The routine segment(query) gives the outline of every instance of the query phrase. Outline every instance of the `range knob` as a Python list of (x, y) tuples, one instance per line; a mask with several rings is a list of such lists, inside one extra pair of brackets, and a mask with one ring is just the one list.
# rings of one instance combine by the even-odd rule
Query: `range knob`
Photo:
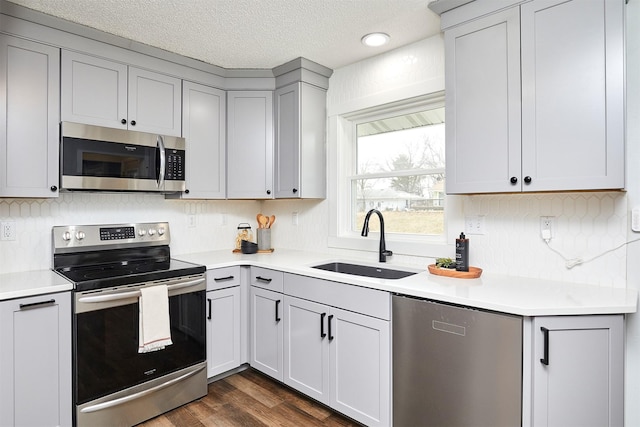
[(67, 241), (71, 240), (71, 233), (68, 231), (64, 231), (62, 235), (62, 239), (65, 241)]
[(157, 231), (159, 236), (163, 236), (165, 233), (165, 229), (162, 227), (160, 227)]
[(138, 234), (141, 238), (142, 237), (146, 234), (146, 230), (142, 229), (140, 229), (138, 230)]
[(86, 236), (84, 232), (82, 231), (77, 231), (75, 235), (76, 240), (83, 240)]
[(148, 233), (150, 236), (154, 236), (156, 234), (156, 230), (154, 229), (150, 229), (149, 228)]

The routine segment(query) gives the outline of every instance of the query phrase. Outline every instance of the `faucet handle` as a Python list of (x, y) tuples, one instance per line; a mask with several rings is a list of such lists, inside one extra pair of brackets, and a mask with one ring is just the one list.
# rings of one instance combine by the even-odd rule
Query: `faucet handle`
[(392, 256), (393, 254), (393, 252), (389, 250), (386, 250), (382, 252), (384, 254), (382, 255), (388, 256)]

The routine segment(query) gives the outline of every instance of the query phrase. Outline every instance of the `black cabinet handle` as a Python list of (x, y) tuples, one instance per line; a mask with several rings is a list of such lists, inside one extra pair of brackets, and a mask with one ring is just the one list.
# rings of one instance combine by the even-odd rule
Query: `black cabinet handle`
[(514, 176), (510, 178), (511, 185), (512, 184), (516, 184), (518, 182), (518, 178)]
[(212, 301), (211, 299), (207, 299), (208, 303), (208, 314), (207, 319), (210, 320), (212, 319)]
[(335, 338), (334, 337), (332, 334), (332, 320), (334, 316), (333, 315), (329, 315), (328, 318), (328, 337), (329, 341), (331, 341)]
[(122, 123), (123, 125), (127, 123), (127, 120), (126, 119), (122, 119), (121, 121), (121, 125)]
[(221, 281), (233, 280), (234, 278), (234, 276), (232, 275), (230, 276), (218, 278), (214, 278), (214, 281), (218, 282)]
[(275, 303), (275, 321), (277, 322), (281, 321), (281, 318), (279, 316), (279, 305), (281, 301), (282, 300), (277, 300)]
[(55, 299), (51, 299), (49, 300), (31, 303), (21, 304), (19, 306), (20, 310), (25, 309), (36, 308), (41, 307), (47, 305), (55, 304)]
[(543, 358), (539, 360), (544, 365), (549, 365), (549, 331), (546, 327), (542, 327), (540, 328), (543, 334), (544, 340), (544, 353)]
[(58, 187), (54, 185), (50, 187), (50, 189), (52, 192), (56, 192), (58, 189)]
[(136, 124), (136, 121), (135, 120), (131, 120), (130, 124), (133, 126), (137, 125)]
[(271, 190), (266, 190), (266, 192), (269, 196), (271, 194)]
[(529, 176), (525, 176), (524, 181), (526, 184), (530, 184), (532, 182), (532, 178)]
[(295, 195), (298, 191), (296, 188), (293, 188), (293, 192)]
[(322, 313), (320, 319), (321, 331), (321, 335), (320, 333), (321, 338), (325, 338), (327, 334), (325, 333), (324, 328), (324, 320), (326, 316), (326, 313)]
[(189, 189), (185, 189), (185, 194), (189, 194), (190, 192), (190, 190)]
[(256, 280), (259, 281), (266, 283), (269, 283), (273, 280), (270, 278), (264, 278), (260, 276), (258, 276), (257, 275)]

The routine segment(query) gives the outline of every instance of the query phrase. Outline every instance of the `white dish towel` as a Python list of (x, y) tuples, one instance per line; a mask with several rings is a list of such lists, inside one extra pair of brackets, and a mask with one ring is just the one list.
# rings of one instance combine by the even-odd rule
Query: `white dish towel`
[(157, 285), (155, 286), (141, 288), (141, 295), (139, 299), (139, 353), (144, 353), (163, 349), (168, 345), (172, 344), (170, 329), (169, 309), (168, 290), (166, 285)]

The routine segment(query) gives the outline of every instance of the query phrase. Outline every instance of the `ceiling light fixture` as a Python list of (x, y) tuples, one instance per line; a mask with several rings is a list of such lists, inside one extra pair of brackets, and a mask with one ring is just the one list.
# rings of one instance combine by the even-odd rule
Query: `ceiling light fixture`
[(361, 42), (366, 46), (372, 47), (376, 47), (384, 45), (388, 43), (391, 37), (385, 33), (377, 32), (375, 33), (371, 33), (366, 35), (362, 37)]

